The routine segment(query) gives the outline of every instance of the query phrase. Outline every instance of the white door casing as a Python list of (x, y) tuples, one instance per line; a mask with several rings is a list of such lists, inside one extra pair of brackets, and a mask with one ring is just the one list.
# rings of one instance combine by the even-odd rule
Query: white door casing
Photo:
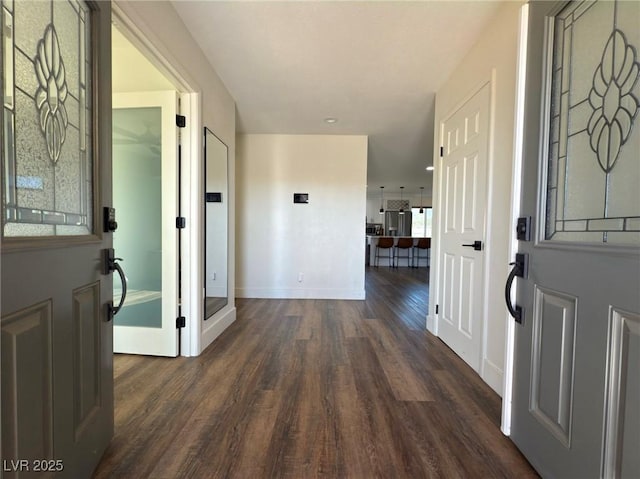
[[(117, 315), (114, 321), (114, 352), (121, 353), (156, 355), (174, 357), (178, 355), (178, 336), (176, 328), (176, 319), (178, 315), (178, 234), (175, 219), (178, 215), (178, 176), (176, 115), (178, 95), (175, 91), (157, 92), (118, 93), (113, 95), (113, 109), (128, 109), (161, 108), (161, 197), (161, 204), (156, 206), (161, 210), (161, 254), (156, 257), (161, 260), (161, 306), (162, 313), (161, 327), (150, 327), (118, 325)], [(115, 232), (114, 241), (117, 257), (118, 231)], [(127, 257), (121, 263), (126, 275), (127, 269)], [(128, 307), (128, 300), (124, 301), (123, 309)], [(158, 266), (148, 263), (149, 269)], [(118, 203), (118, 198), (114, 197), (114, 204)], [(140, 205), (129, 205), (134, 209)], [(117, 279), (114, 286), (118, 288)], [(126, 226), (121, 224), (120, 229)]]
[(637, 54), (640, 43), (640, 5), (636, 2), (597, 2), (534, 2), (530, 3), (525, 106), (521, 217), (531, 216), (533, 225), (532, 241), (519, 241), (519, 252), (528, 255), (528, 276), (517, 280), (517, 303), (524, 309), (523, 322), (515, 326), (514, 380), (511, 437), (534, 467), (545, 477), (640, 477), (640, 381), (637, 370), (640, 363), (640, 250), (640, 131), (637, 124), (640, 107), (640, 65)]
[[(489, 148), (490, 110), (490, 84), (486, 83), (441, 122), (440, 131), (443, 156), (440, 160), (439, 217), (438, 239), (439, 244), (438, 301), (438, 335), (476, 371), (480, 373), (483, 339), (484, 309), (484, 264), (485, 214), (487, 196), (486, 179)], [(480, 250), (469, 247), (476, 242), (480, 242)]]

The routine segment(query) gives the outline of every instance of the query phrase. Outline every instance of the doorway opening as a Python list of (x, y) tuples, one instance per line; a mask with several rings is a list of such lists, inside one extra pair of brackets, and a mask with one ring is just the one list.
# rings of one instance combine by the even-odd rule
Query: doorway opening
[[(184, 320), (192, 305), (191, 299), (181, 295), (192, 283), (190, 276), (195, 260), (188, 255), (198, 249), (190, 247), (190, 231), (178, 227), (177, 218), (181, 217), (180, 202), (190, 203), (190, 188), (181, 188), (181, 183), (190, 178), (193, 149), (190, 144), (191, 131), (196, 128), (194, 114), (194, 99), (183, 81), (170, 73), (170, 68), (146, 48), (146, 42), (124, 18), (114, 14), (116, 20), (112, 26), (113, 174), (113, 200), (118, 228), (114, 235), (115, 255), (123, 258), (122, 264), (126, 278), (126, 286), (114, 280), (114, 299), (116, 303), (123, 297), (122, 307), (114, 318), (114, 352), (165, 356), (192, 355), (197, 345), (198, 328)], [(186, 128), (177, 128), (179, 114), (189, 116)]]

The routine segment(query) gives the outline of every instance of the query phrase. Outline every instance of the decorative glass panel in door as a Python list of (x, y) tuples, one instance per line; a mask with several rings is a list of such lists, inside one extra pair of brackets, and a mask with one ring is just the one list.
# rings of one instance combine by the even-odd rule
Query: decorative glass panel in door
[(3, 237), (26, 236), (88, 235), (93, 232), (92, 202), (93, 194), (92, 124), (90, 68), (91, 62), (89, 24), (90, 11), (84, 3), (75, 1), (55, 1), (44, 8), (42, 2), (36, 7), (31, 1), (3, 2), (2, 18), (3, 137), (2, 153), (3, 171)]
[[(638, 82), (638, 49), (640, 45), (640, 21), (632, 2), (572, 2), (555, 17), (551, 67), (548, 75), (551, 80), (549, 121), (545, 240), (640, 245), (640, 196), (638, 192), (638, 178), (640, 150), (640, 130), (634, 126), (638, 112), (640, 94)], [(633, 196), (637, 201), (626, 201)]]

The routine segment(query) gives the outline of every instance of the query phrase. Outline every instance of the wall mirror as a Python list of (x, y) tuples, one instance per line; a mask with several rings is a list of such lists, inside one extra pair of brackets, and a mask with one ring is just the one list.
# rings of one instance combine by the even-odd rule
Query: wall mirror
[(204, 132), (204, 190), (205, 220), (204, 237), (205, 271), (205, 290), (204, 321), (211, 317), (228, 303), (228, 154), (228, 148), (212, 131), (205, 127)]

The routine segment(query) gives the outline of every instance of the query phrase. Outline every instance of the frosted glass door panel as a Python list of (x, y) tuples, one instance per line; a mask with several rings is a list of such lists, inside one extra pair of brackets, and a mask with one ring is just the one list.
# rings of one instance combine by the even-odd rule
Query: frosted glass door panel
[[(122, 263), (128, 281), (128, 291), (125, 303), (114, 319), (115, 325), (162, 328), (162, 218), (161, 214), (162, 198), (161, 107), (143, 108), (113, 109), (113, 203), (117, 213), (118, 228), (114, 235), (114, 246), (117, 256), (125, 259)], [(120, 290), (114, 290), (114, 298), (120, 298)], [(115, 280), (114, 287), (120, 287)]]
[(0, 31), (2, 54), (3, 111), (0, 120), (2, 127), (3, 206), (2, 211), (3, 224), (2, 233), (5, 237), (32, 236), (87, 235), (93, 233), (93, 165), (92, 142), (90, 10), (83, 2), (71, 1), (41, 2), (3, 1), (0, 10)]
[(640, 245), (640, 130), (636, 124), (640, 105), (640, 90), (638, 54), (640, 46), (640, 2), (613, 2), (600, 0), (596, 2), (570, 2), (554, 19), (552, 31), (553, 53), (548, 75), (550, 100), (545, 239), (576, 242)]

